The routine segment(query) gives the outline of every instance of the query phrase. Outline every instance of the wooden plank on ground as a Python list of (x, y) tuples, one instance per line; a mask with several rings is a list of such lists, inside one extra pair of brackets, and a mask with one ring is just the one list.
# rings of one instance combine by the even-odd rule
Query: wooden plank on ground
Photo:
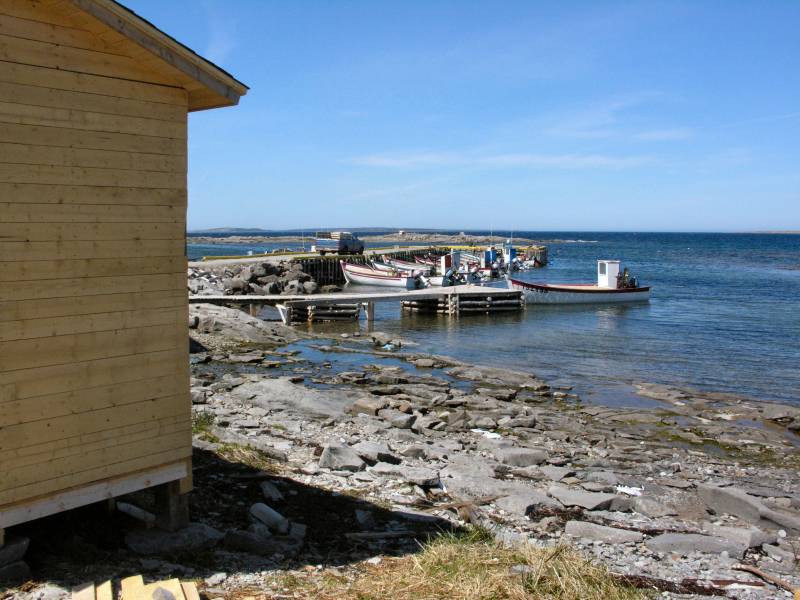
[(181, 584), (184, 594), (186, 600), (200, 600), (200, 597), (198, 591), (194, 582), (182, 582)]
[(74, 587), (72, 590), (71, 596), (72, 600), (95, 600), (95, 587), (93, 583), (87, 583)]
[(121, 600), (138, 600), (138, 595), (140, 591), (144, 586), (142, 575), (137, 575), (121, 579)]
[(0, 222), (0, 239), (6, 242), (67, 241), (158, 240), (166, 240), (185, 239), (185, 231), (180, 230), (180, 225), (176, 223), (8, 223)]
[(145, 585), (144, 590), (144, 595), (141, 596), (142, 600), (151, 600), (167, 598), (173, 598), (176, 600), (184, 600), (183, 590), (179, 579), (169, 579), (171, 580), (160, 581)]
[(111, 581), (108, 580), (96, 586), (96, 600), (113, 600), (113, 591)]

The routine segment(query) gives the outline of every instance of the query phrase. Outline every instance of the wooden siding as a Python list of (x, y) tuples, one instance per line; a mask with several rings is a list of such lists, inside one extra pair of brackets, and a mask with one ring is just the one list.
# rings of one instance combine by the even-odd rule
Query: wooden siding
[(117, 35), (100, 36), (104, 29), (90, 19), (82, 21), (69, 2), (5, 0), (0, 5), (0, 513), (9, 507), (181, 461), (191, 456), (185, 252), (188, 94), (185, 77), (130, 52)]

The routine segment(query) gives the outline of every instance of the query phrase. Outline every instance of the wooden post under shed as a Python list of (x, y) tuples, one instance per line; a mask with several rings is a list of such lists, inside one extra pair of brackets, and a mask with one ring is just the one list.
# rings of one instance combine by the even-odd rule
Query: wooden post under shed
[(235, 105), (248, 88), (117, 2), (109, 0), (0, 0), (0, 529), (65, 510), (154, 486), (164, 486), (167, 528), (182, 522), (180, 494), (191, 490), (191, 408), (188, 373), (186, 223), (187, 195), (187, 113), (193, 111)]

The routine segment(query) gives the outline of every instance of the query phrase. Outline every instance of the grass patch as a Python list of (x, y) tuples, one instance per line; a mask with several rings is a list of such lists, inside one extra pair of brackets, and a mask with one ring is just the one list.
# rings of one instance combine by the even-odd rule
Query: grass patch
[(630, 600), (650, 597), (646, 593), (619, 583), (605, 568), (590, 561), (566, 546), (544, 549), (525, 547), (509, 549), (495, 543), (488, 532), (477, 528), (465, 533), (445, 534), (424, 545), (418, 554), (397, 558), (384, 558), (379, 565), (359, 567), (356, 573), (342, 577), (318, 576), (305, 578), (302, 583), (293, 575), (289, 585), (277, 585), (289, 589), (303, 598), (354, 600), (521, 600), (542, 599), (575, 600)]
[(206, 434), (210, 434), (210, 430), (215, 422), (215, 417), (212, 413), (206, 412), (197, 412), (192, 414), (192, 433), (196, 435)]
[(219, 444), (216, 450), (217, 454), (229, 462), (241, 464), (256, 470), (271, 472), (276, 472), (280, 470), (276, 468), (275, 461), (259, 450), (249, 447), (236, 444)]

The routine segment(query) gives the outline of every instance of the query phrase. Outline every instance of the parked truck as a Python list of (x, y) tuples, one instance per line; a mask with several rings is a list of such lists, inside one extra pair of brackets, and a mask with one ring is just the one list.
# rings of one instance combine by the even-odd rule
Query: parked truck
[(364, 250), (364, 243), (356, 236), (350, 232), (341, 231), (327, 232), (317, 233), (315, 237), (315, 242), (311, 252), (317, 252), (323, 256), (327, 253), (344, 255), (349, 254), (363, 254)]

